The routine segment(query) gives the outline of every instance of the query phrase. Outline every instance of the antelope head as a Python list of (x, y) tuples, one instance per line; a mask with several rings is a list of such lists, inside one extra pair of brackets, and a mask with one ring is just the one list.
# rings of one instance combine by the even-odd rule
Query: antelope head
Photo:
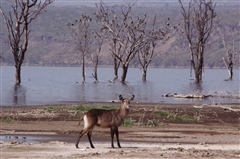
[(121, 106), (125, 109), (129, 109), (130, 107), (130, 101), (134, 99), (135, 96), (133, 94), (131, 98), (123, 98), (122, 95), (119, 95), (119, 100), (121, 100)]

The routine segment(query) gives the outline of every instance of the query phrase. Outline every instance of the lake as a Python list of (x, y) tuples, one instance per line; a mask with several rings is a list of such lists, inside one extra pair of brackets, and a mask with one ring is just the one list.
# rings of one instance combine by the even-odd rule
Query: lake
[[(1, 103), (0, 101), (1, 106), (11, 106), (34, 105), (57, 104), (93, 102), (108, 102), (112, 100), (118, 100), (119, 93), (125, 97), (130, 97), (133, 93), (135, 96), (135, 102), (146, 103), (182, 104), (204, 104), (227, 103), (239, 103), (240, 100), (235, 98), (222, 98), (219, 96), (239, 96), (239, 83), (240, 85), (239, 69), (234, 69), (234, 79), (230, 81), (224, 81), (228, 76), (226, 69), (205, 69), (204, 71), (203, 82), (199, 85), (194, 82), (194, 76), (190, 78), (190, 69), (175, 69), (153, 68), (149, 68), (146, 82), (141, 81), (141, 70), (138, 68), (129, 68), (129, 69), (125, 85), (116, 80), (115, 84), (108, 81), (113, 79), (113, 68), (99, 68), (98, 73), (99, 83), (94, 83), (92, 68), (86, 68), (86, 83), (82, 84), (81, 79), (81, 67), (48, 67), (38, 66), (40, 67), (26, 66), (22, 67), (22, 82), (20, 86), (15, 87), (15, 66), (1, 66), (0, 73), (1, 77), (0, 79), (1, 89), (0, 93)], [(205, 99), (180, 99), (169, 97), (162, 97), (162, 95), (167, 93), (190, 94), (198, 93), (205, 94), (211, 94), (215, 96)], [(121, 74), (121, 68), (119, 71), (119, 77)]]

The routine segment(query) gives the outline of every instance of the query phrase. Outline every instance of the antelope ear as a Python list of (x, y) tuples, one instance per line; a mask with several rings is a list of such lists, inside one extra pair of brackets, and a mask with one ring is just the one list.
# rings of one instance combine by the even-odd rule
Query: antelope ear
[(132, 100), (133, 100), (135, 96), (136, 95), (131, 95), (133, 96), (129, 99)]
[(122, 102), (123, 99), (122, 95), (119, 95), (119, 100), (121, 100)]

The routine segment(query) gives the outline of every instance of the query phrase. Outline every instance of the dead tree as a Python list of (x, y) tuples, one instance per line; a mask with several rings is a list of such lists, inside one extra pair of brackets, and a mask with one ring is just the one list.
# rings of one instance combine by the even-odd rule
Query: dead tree
[(125, 82), (126, 77), (128, 69), (130, 63), (138, 52), (141, 49), (146, 45), (146, 41), (144, 40), (146, 25), (145, 18), (146, 20), (146, 15), (143, 17), (142, 18), (138, 17), (134, 19), (132, 15), (130, 15), (132, 6), (128, 6), (128, 7), (125, 14), (123, 10), (122, 13), (124, 16), (124, 22), (126, 30), (126, 33), (124, 39), (121, 41), (123, 45), (124, 49), (122, 58), (118, 57), (121, 62), (122, 66), (122, 70), (123, 70), (121, 78), (121, 82)]
[[(107, 37), (109, 41), (110, 49), (110, 53), (116, 62), (119, 60), (121, 64), (122, 68), (122, 75), (120, 81), (125, 82), (129, 65), (137, 53), (144, 45), (144, 32), (146, 24), (145, 21), (146, 16), (142, 17), (143, 18), (138, 17), (134, 17), (131, 14), (134, 4), (126, 6), (122, 6), (117, 8), (112, 7), (111, 11), (102, 1), (97, 8), (96, 16), (98, 20), (98, 23), (102, 26), (102, 30), (105, 30), (107, 33)], [(120, 66), (118, 63), (115, 63), (115, 69)], [(119, 77), (115, 73), (115, 78)], [(115, 9), (119, 11), (115, 13)]]
[(95, 80), (95, 82), (98, 82), (97, 69), (99, 61), (100, 54), (103, 42), (103, 37), (101, 32), (100, 34), (99, 28), (96, 24), (94, 20), (88, 16), (84, 15), (82, 15), (82, 16), (79, 20), (75, 20), (75, 22), (73, 23), (69, 23), (68, 26), (72, 33), (72, 37), (74, 38), (76, 49), (81, 53), (82, 69), (82, 82), (84, 83), (86, 78), (85, 77), (85, 62), (87, 58), (91, 59), (93, 65), (93, 69), (94, 73), (92, 74)]
[(0, 8), (0, 12), (3, 18), (5, 24), (7, 28), (9, 44), (11, 49), (11, 51), (14, 57), (16, 71), (15, 76), (15, 84), (18, 85), (21, 83), (21, 67), (23, 63), (28, 47), (28, 43), (30, 32), (29, 26), (32, 21), (50, 4), (55, 0), (44, 0), (44, 3), (40, 0), (15, 0), (13, 1), (8, 1), (12, 8), (12, 10), (7, 13), (3, 10), (2, 5), (6, 2), (1, 2)]
[[(236, 57), (237, 53), (237, 51), (235, 51), (234, 36), (234, 28), (233, 31), (231, 35), (232, 37), (233, 35), (233, 43), (232, 47), (230, 47), (230, 43), (227, 43), (225, 39), (225, 36), (223, 32), (224, 27), (220, 25), (220, 22), (218, 22), (218, 31), (221, 37), (222, 42), (226, 53), (226, 60), (223, 56), (223, 60), (226, 68), (229, 74), (229, 80), (232, 80), (233, 76), (233, 62)], [(232, 30), (231, 28), (230, 30)]]
[(99, 82), (98, 81), (98, 77), (97, 70), (100, 58), (100, 55), (102, 47), (104, 40), (100, 34), (97, 32), (95, 31), (93, 32), (95, 35), (92, 40), (93, 40), (92, 44), (93, 46), (91, 48), (90, 57), (93, 64), (93, 72), (94, 70), (93, 75), (92, 73), (94, 80), (95, 78), (95, 83)]
[(90, 24), (92, 20), (89, 16), (83, 15), (82, 16), (79, 20), (77, 20), (73, 23), (69, 23), (68, 26), (72, 33), (72, 37), (74, 38), (76, 49), (80, 52), (81, 56), (82, 74), (82, 83), (85, 83), (86, 79), (85, 74), (85, 63), (86, 57), (88, 54), (90, 50), (89, 50), (91, 43), (92, 33), (92, 29), (90, 28)]
[(223, 59), (225, 66), (228, 71), (229, 75), (229, 80), (232, 80), (233, 76), (233, 62), (234, 54), (232, 49), (229, 49), (226, 43), (225, 39), (221, 33), (222, 44), (223, 43), (225, 50), (227, 59), (226, 60), (223, 56)]
[(212, 33), (213, 21), (216, 16), (215, 10), (215, 6), (217, 6), (210, 0), (211, 1), (207, 2), (204, 0), (191, 0), (188, 4), (187, 9), (185, 9), (184, 4), (183, 6), (182, 0), (179, 0), (179, 2), (182, 12), (181, 11), (184, 21), (184, 28), (186, 37), (188, 42), (190, 55), (191, 69), (193, 69), (195, 74), (195, 82), (199, 84), (202, 80), (202, 76), (204, 65), (204, 58), (205, 46), (210, 35)]
[(124, 25), (119, 18), (119, 16), (121, 13), (119, 10), (114, 7), (110, 10), (109, 9), (101, 0), (100, 5), (96, 4), (97, 11), (96, 9), (95, 15), (98, 23), (102, 28), (100, 31), (101, 32), (104, 39), (107, 39), (107, 42), (109, 46), (110, 55), (112, 56), (114, 64), (114, 79), (112, 80), (116, 80), (118, 77), (118, 70), (120, 65), (120, 61), (117, 57), (116, 55), (121, 56), (123, 48), (119, 40), (123, 38), (124, 33), (123, 31)]
[(170, 18), (168, 18), (166, 24), (161, 28), (155, 24), (157, 19), (156, 15), (155, 15), (152, 22), (151, 26), (147, 27), (148, 29), (145, 30), (145, 34), (144, 39), (145, 37), (145, 43), (138, 53), (138, 60), (142, 69), (142, 80), (145, 81), (146, 81), (147, 71), (149, 65), (152, 61), (160, 52), (155, 51), (156, 46), (162, 41), (163, 43), (169, 39), (171, 34), (175, 31), (177, 30), (178, 26), (170, 26)]

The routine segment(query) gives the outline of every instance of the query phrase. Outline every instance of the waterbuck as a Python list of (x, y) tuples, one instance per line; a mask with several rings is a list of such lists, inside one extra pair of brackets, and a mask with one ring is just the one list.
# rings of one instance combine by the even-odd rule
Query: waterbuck
[(76, 143), (75, 145), (77, 149), (80, 140), (83, 135), (87, 133), (88, 139), (91, 147), (94, 148), (91, 139), (92, 132), (95, 125), (105, 128), (110, 128), (111, 134), (111, 144), (112, 148), (114, 148), (114, 144), (113, 140), (114, 138), (114, 134), (116, 135), (118, 147), (121, 148), (121, 146), (119, 140), (119, 135), (118, 128), (122, 123), (125, 118), (128, 114), (129, 113), (130, 101), (134, 99), (134, 95), (130, 98), (123, 98), (122, 95), (119, 95), (119, 98), (121, 101), (120, 109), (116, 110), (110, 110), (94, 109), (90, 110), (84, 114), (81, 120), (83, 119), (84, 123), (84, 127), (80, 132)]

